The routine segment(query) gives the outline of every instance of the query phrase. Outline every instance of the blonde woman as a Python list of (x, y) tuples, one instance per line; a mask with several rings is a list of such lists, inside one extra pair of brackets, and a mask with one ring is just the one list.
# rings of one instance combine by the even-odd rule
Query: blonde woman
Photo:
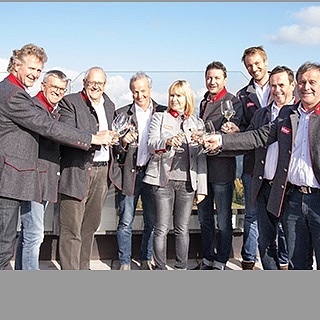
[[(154, 113), (149, 130), (148, 147), (153, 156), (150, 161), (143, 181), (152, 185), (152, 195), (155, 207), (155, 224), (153, 245), (156, 270), (166, 270), (167, 237), (173, 218), (173, 223), (175, 239), (175, 250), (176, 256), (175, 269), (186, 270), (188, 266), (189, 236), (189, 222), (195, 198), (198, 204), (207, 195), (206, 156), (202, 152), (202, 146), (192, 144), (190, 130), (194, 125), (194, 121), (200, 121), (193, 116), (194, 110), (194, 95), (190, 84), (184, 80), (177, 80), (169, 88), (168, 107), (167, 111)], [(179, 151), (177, 147), (183, 148), (183, 152)]]

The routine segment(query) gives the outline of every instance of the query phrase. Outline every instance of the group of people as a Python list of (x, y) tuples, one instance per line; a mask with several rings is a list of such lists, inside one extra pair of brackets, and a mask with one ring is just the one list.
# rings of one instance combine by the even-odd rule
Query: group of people
[[(14, 50), (8, 65), (9, 74), (0, 84), (0, 260), (0, 269), (5, 269), (13, 257), (16, 241), (15, 270), (39, 270), (39, 254), (44, 235), (44, 216), (48, 202), (59, 203), (59, 261), (62, 270), (89, 270), (94, 235), (100, 224), (102, 207), (111, 183), (117, 189), (118, 213), (117, 239), (120, 270), (131, 270), (132, 248), (132, 227), (139, 198), (141, 198), (144, 222), (140, 252), (140, 270), (167, 270), (167, 237), (173, 221), (175, 244), (175, 270), (188, 270), (189, 234), (189, 222), (193, 207), (197, 206), (201, 235), (201, 263), (194, 269), (205, 270), (225, 270), (232, 248), (233, 229), (232, 222), (232, 204), (236, 174), (236, 156), (244, 154), (242, 179), (245, 193), (245, 215), (242, 254), (242, 270), (253, 270), (259, 254), (264, 269), (278, 270), (297, 269), (312, 269), (314, 250), (318, 261), (320, 233), (319, 210), (316, 205), (320, 192), (317, 152), (317, 120), (320, 107), (320, 65), (309, 63), (301, 66), (296, 76), (298, 96), (294, 97), (295, 83), (293, 71), (285, 66), (277, 66), (268, 73), (267, 55), (262, 46), (246, 48), (242, 60), (251, 77), (249, 84), (234, 95), (226, 90), (227, 69), (220, 61), (212, 61), (205, 69), (205, 83), (207, 90), (196, 114), (193, 90), (187, 80), (178, 80), (169, 85), (167, 106), (161, 105), (151, 98), (152, 80), (145, 72), (138, 72), (131, 77), (129, 85), (133, 100), (131, 104), (117, 108), (105, 92), (107, 78), (103, 69), (95, 66), (85, 72), (82, 91), (65, 95), (69, 79), (60, 70), (50, 70), (43, 76), (40, 92), (32, 98), (28, 92), (40, 76), (47, 57), (44, 49), (29, 43), (20, 49)], [(118, 115), (125, 115), (130, 121), (124, 134), (120, 136), (113, 130), (112, 123)], [(229, 121), (221, 112), (221, 104), (232, 101), (234, 112)], [(197, 135), (209, 120), (218, 134)], [(16, 242), (17, 227), (19, 215), (21, 219), (20, 233)], [(138, 130), (129, 130), (130, 125)]]

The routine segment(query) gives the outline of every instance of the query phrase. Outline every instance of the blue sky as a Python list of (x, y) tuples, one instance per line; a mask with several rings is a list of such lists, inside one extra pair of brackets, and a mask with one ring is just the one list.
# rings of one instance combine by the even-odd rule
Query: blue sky
[(109, 85), (106, 90), (117, 104), (123, 104), (132, 98), (128, 89), (128, 80), (132, 74), (139, 70), (148, 71), (154, 80), (153, 94), (165, 104), (167, 87), (175, 80), (184, 78), (192, 84), (198, 101), (205, 90), (203, 72), (207, 64), (214, 60), (218, 60), (224, 63), (229, 72), (227, 87), (233, 93), (248, 82), (248, 75), (241, 61), (243, 50), (248, 46), (263, 45), (268, 55), (270, 70), (276, 65), (286, 65), (295, 70), (306, 61), (320, 62), (320, 4), (316, 2), (15, 2), (0, 2), (0, 26), (1, 34), (0, 57), (0, 72), (5, 72), (12, 50), (31, 42), (45, 48), (49, 58), (44, 70), (60, 67), (74, 82), (74, 90), (81, 86), (81, 72), (92, 66), (98, 65), (107, 70)]

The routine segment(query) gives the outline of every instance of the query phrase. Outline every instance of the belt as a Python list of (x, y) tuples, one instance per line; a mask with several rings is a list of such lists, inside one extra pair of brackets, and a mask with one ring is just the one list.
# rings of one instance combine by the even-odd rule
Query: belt
[(136, 171), (139, 172), (145, 172), (146, 170), (146, 165), (142, 165), (144, 166), (136, 166)]
[(290, 187), (295, 189), (301, 193), (306, 194), (315, 194), (320, 195), (320, 189), (311, 187), (301, 186), (294, 185), (290, 183), (289, 186)]
[(93, 164), (94, 167), (107, 166), (109, 165), (109, 161), (94, 161)]
[(273, 180), (263, 179), (263, 181), (271, 186), (273, 185)]

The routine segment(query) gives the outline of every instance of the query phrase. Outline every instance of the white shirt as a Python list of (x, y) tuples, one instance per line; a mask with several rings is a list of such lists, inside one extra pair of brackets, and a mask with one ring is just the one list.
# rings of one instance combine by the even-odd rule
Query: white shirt
[(267, 106), (270, 93), (270, 88), (269, 83), (267, 83), (262, 87), (255, 82), (254, 81), (254, 85), (259, 102), (262, 108)]
[(137, 160), (136, 164), (137, 166), (141, 166), (146, 165), (150, 158), (150, 154), (148, 148), (148, 134), (153, 112), (153, 104), (150, 100), (150, 104), (147, 110), (145, 111), (140, 107), (136, 104), (134, 104), (135, 111), (138, 124), (138, 129), (139, 133), (138, 136), (138, 140), (139, 146), (137, 152)]
[(289, 166), (288, 177), (288, 181), (295, 185), (312, 187), (316, 188), (320, 188), (320, 186), (315, 177), (314, 173), (312, 169), (310, 153), (309, 141), (308, 137), (309, 127), (309, 122), (310, 114), (314, 113), (314, 111), (308, 114), (301, 106), (301, 102), (298, 107), (298, 111), (300, 114), (300, 118), (298, 127), (297, 132), (294, 143), (290, 162)]
[[(273, 179), (275, 174), (278, 160), (278, 142), (276, 141), (268, 147), (266, 155), (264, 170), (264, 179), (271, 180)], [(271, 108), (271, 121), (274, 121), (278, 115), (280, 110), (281, 109), (276, 106), (275, 102), (273, 102)]]
[[(92, 106), (96, 112), (98, 118), (99, 126), (99, 131), (106, 130), (108, 130), (108, 124), (107, 119), (104, 108), (104, 99), (102, 96), (98, 104), (93, 103), (93, 101), (89, 98), (90, 101)], [(109, 147), (107, 146), (101, 146), (101, 150), (96, 150), (95, 153), (93, 161), (109, 161)]]

